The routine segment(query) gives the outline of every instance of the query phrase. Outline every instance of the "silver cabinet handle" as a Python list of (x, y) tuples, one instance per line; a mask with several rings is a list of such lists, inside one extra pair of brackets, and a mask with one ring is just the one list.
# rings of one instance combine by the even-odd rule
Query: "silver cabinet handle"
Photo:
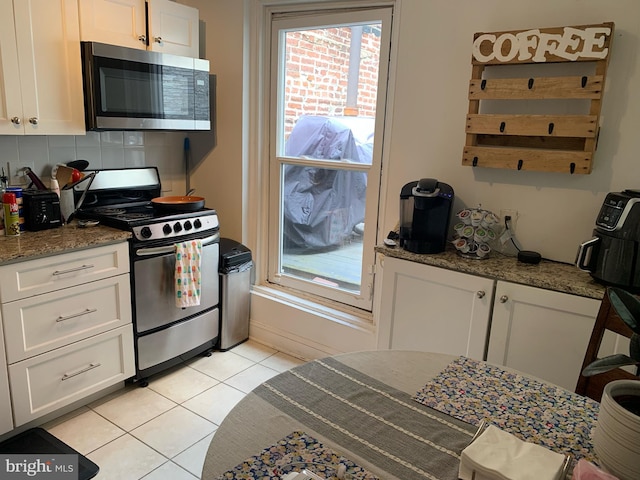
[(60, 271), (54, 271), (51, 275), (57, 276), (79, 271), (94, 268), (94, 264), (89, 264), (87, 265), (83, 265), (79, 267), (69, 269)]
[(61, 381), (64, 381), (92, 370), (101, 366), (101, 363), (91, 363), (86, 367), (81, 369), (75, 372), (70, 373), (66, 373), (61, 377)]
[(486, 294), (485, 291), (479, 290), (481, 291), (477, 291), (476, 296), (477, 294), (477, 298), (481, 299), (485, 297)]
[(506, 303), (508, 300), (509, 299), (507, 295), (502, 295), (499, 300), (501, 304), (502, 303)]
[(86, 315), (92, 313), (96, 312), (97, 310), (96, 308), (90, 309), (89, 310), (88, 308), (83, 311), (79, 313), (69, 315), (65, 316), (60, 316), (54, 321), (59, 322), (60, 322), (68, 320), (74, 318)]
[(161, 37), (155, 37), (154, 40), (156, 43), (161, 44), (163, 43), (163, 41)]
[(38, 125), (38, 121), (39, 122), (37, 117), (30, 117), (28, 121), (29, 121), (30, 124), (34, 125)]
[(139, 35), (138, 38), (139, 42), (140, 40), (141, 42), (146, 44), (146, 35)]
[(15, 125), (19, 125), (21, 124), (21, 120), (19, 117), (13, 116), (10, 121)]

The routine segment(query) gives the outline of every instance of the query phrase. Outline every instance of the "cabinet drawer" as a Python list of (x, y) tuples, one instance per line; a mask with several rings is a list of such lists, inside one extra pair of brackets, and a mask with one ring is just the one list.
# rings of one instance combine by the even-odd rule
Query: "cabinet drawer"
[(129, 275), (125, 274), (74, 287), (11, 302), (1, 306), (7, 353), (7, 360), (9, 364), (22, 360), (121, 326), (131, 322), (130, 288)]
[(116, 244), (99, 247), (6, 265), (0, 267), (0, 299), (4, 303), (85, 283), (129, 272), (128, 243), (124, 242)]
[(19, 362), (9, 366), (10, 387), (14, 410), (14, 419), (16, 427), (49, 413), (135, 375), (132, 325), (127, 325), (65, 347)]

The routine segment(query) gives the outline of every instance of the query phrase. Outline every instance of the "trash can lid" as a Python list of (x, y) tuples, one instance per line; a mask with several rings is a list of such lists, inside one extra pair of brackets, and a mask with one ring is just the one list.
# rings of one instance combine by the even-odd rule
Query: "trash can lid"
[(250, 250), (244, 245), (234, 240), (226, 238), (220, 238), (220, 269), (223, 269), (246, 263), (252, 260), (252, 255)]

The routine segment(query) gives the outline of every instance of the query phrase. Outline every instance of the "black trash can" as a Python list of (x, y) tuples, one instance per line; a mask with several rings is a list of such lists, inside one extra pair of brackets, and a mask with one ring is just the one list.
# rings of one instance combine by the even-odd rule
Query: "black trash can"
[(244, 245), (234, 240), (226, 238), (220, 238), (220, 258), (219, 267), (220, 289), (220, 331), (218, 348), (223, 351), (228, 350), (248, 339), (249, 335), (250, 303), (250, 291), (251, 273), (253, 266), (251, 251)]

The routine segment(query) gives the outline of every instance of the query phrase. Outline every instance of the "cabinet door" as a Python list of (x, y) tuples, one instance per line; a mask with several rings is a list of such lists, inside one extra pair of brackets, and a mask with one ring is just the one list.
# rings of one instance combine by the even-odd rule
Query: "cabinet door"
[(2, 331), (2, 326), (0, 321), (0, 435), (13, 429), (12, 411), (9, 390), (7, 367), (5, 360), (4, 341)]
[(146, 23), (145, 0), (79, 0), (80, 32), (82, 41), (92, 41), (139, 49), (146, 49)]
[[(79, 36), (77, 0), (20, 0), (14, 2), (15, 26), (23, 109), (24, 134), (42, 135), (47, 134), (85, 134), (84, 110)], [(19, 91), (11, 92), (17, 95)]]
[(488, 279), (407, 261), (386, 257), (384, 261), (381, 301), (378, 348), (384, 348), (427, 351), (457, 355), (461, 355), (480, 360), (484, 359), (494, 281)]
[(197, 58), (199, 57), (199, 13), (197, 9), (166, 0), (149, 0), (148, 5), (149, 49), (154, 51)]
[(600, 304), (598, 300), (500, 281), (497, 284), (487, 360), (492, 363), (504, 365), (537, 377), (573, 391), (576, 385), (590, 336)]
[[(0, 119), (0, 134), (22, 134), (24, 130), (22, 123), (22, 107), (20, 82), (13, 13), (13, 0), (0, 0)], [(20, 123), (16, 120), (12, 123), (12, 118), (19, 119)]]

